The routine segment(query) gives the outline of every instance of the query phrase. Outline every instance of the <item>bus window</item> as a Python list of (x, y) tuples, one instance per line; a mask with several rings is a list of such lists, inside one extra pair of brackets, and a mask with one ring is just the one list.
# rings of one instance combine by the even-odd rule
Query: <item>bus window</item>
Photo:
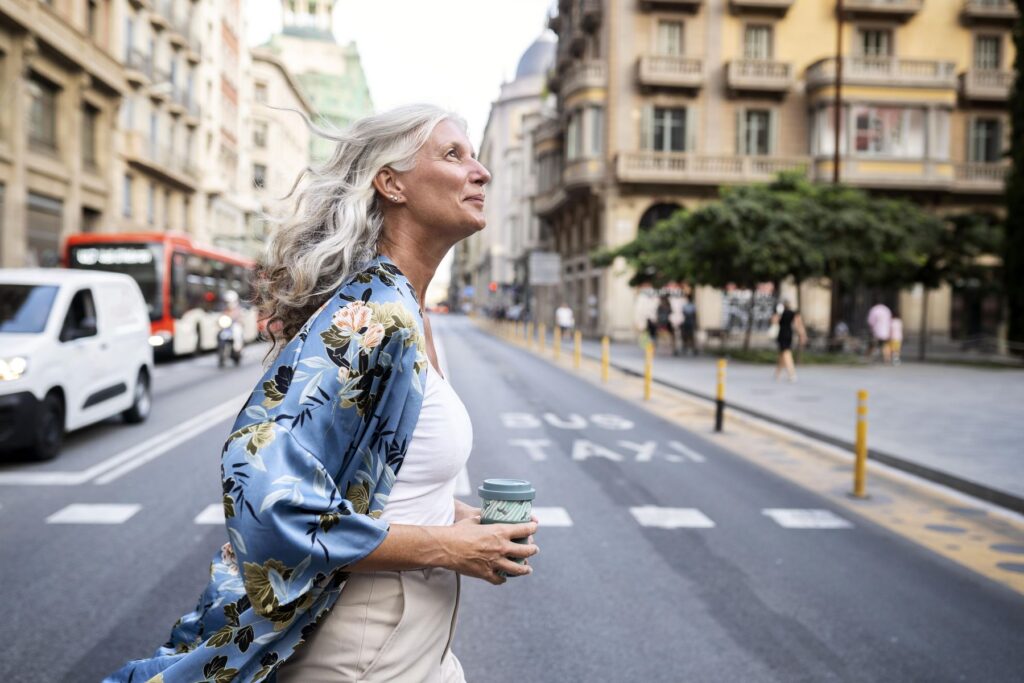
[(206, 276), (206, 263), (204, 259), (195, 255), (189, 255), (187, 258), (187, 274), (186, 278), (187, 284), (186, 288), (188, 308), (193, 309), (201, 309), (205, 310), (205, 298), (206, 290), (204, 281)]
[(184, 253), (175, 251), (172, 256), (170, 288), (171, 306), (171, 316), (176, 319), (181, 318), (189, 308), (187, 271), (186, 262), (187, 257)]

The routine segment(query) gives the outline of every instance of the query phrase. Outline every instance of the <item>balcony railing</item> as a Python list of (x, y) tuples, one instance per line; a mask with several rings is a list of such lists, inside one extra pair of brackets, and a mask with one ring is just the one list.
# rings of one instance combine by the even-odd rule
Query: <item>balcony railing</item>
[(730, 3), (734, 10), (758, 10), (763, 11), (767, 10), (785, 13), (793, 3), (793, 0), (730, 0)]
[(143, 76), (147, 79), (152, 79), (153, 75), (152, 57), (135, 48), (131, 48), (128, 52), (126, 59), (126, 65), (129, 71)]
[(971, 69), (960, 75), (960, 89), (962, 97), (971, 100), (996, 101), (1007, 101), (1014, 74), (1008, 71)]
[(966, 20), (982, 21), (989, 20), (1011, 22), (1017, 18), (1017, 11), (1012, 0), (965, 0), (960, 14)]
[(698, 58), (675, 56), (653, 55), (640, 57), (637, 66), (637, 79), (642, 86), (653, 87), (698, 88), (702, 86), (705, 78), (702, 60)]
[(985, 163), (959, 163), (955, 167), (956, 188), (966, 190), (992, 191), (999, 192), (1004, 188), (1006, 177), (1009, 171), (1009, 164), (1003, 162)]
[(535, 147), (551, 140), (560, 138), (562, 130), (560, 121), (556, 118), (551, 118), (542, 121), (535, 127), (533, 133), (534, 143)]
[(572, 189), (576, 187), (597, 183), (604, 179), (605, 171), (605, 163), (603, 158), (597, 157), (574, 159), (565, 163), (562, 178), (563, 184), (566, 189)]
[(130, 161), (177, 181), (192, 185), (197, 177), (197, 169), (189, 154), (181, 153), (180, 148), (169, 145), (159, 145), (147, 136), (143, 131), (134, 130), (128, 132), (127, 147), (126, 151)]
[(788, 63), (768, 60), (742, 59), (727, 63), (726, 78), (728, 86), (733, 90), (786, 92), (792, 87), (793, 79), (793, 73), (792, 66)]
[(595, 60), (590, 60), (576, 63), (567, 72), (562, 83), (562, 96), (566, 97), (579, 90), (590, 88), (605, 88), (607, 84), (607, 76), (604, 62)]
[(564, 189), (561, 186), (541, 192), (534, 196), (533, 203), (533, 212), (542, 216), (548, 215), (560, 207), (565, 201), (567, 197)]
[(847, 13), (864, 15), (869, 14), (883, 15), (891, 17), (907, 18), (918, 12), (923, 4), (923, 0), (844, 0), (844, 8)]
[[(900, 87), (956, 88), (955, 64), (951, 62), (879, 56), (843, 57), (843, 84), (862, 85), (876, 85)], [(813, 88), (831, 85), (835, 82), (836, 58), (827, 58), (810, 65), (806, 72), (807, 88)]]
[(811, 160), (807, 157), (789, 158), (766, 156), (713, 156), (679, 152), (639, 151), (618, 154), (616, 161), (616, 176), (619, 181), (626, 182), (684, 184), (688, 183), (707, 184), (767, 180), (784, 171), (807, 171)]
[(704, 0), (645, 0), (640, 3), (641, 7), (648, 6), (654, 8), (676, 8), (690, 10), (694, 10), (698, 8), (702, 5)]

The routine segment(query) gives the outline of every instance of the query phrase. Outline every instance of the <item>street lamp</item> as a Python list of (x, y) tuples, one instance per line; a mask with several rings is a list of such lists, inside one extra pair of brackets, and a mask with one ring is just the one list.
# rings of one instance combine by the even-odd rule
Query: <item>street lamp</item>
[(837, 0), (837, 24), (835, 66), (834, 107), (834, 144), (833, 167), (833, 184), (838, 185), (840, 181), (840, 145), (841, 135), (840, 131), (841, 111), (841, 96), (843, 69), (842, 54), (842, 37), (844, 25), (844, 11), (843, 0)]

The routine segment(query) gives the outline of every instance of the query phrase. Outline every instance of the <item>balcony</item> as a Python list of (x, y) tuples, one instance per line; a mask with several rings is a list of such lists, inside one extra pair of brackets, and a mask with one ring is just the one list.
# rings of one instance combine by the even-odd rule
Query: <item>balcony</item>
[(155, 30), (162, 31), (170, 27), (170, 18), (172, 15), (172, 3), (168, 0), (155, 0), (153, 9), (149, 15), (149, 20)]
[(1017, 19), (1017, 11), (1012, 0), (964, 0), (961, 12), (961, 17), (966, 23), (979, 22), (990, 22), (1003, 23), (1009, 25)]
[(542, 121), (533, 129), (533, 144), (535, 149), (547, 146), (553, 142), (555, 147), (561, 147), (560, 143), (562, 131), (561, 122), (556, 118), (550, 118)]
[(136, 85), (145, 85), (149, 83), (153, 77), (152, 62), (151, 57), (137, 49), (131, 48), (128, 53), (125, 62), (126, 69), (125, 76), (128, 81)]
[[(842, 64), (844, 85), (861, 85), (903, 87), (918, 87), (952, 89), (956, 87), (955, 65), (953, 62), (885, 57), (844, 57)], [(811, 89), (834, 85), (835, 80), (836, 62), (834, 58), (825, 58), (807, 67), (806, 76), (807, 89)]]
[(616, 159), (616, 177), (619, 182), (628, 183), (684, 184), (716, 185), (732, 183), (770, 180), (780, 171), (806, 171), (811, 161), (807, 157), (790, 158), (763, 156), (711, 156), (680, 152), (638, 151), (619, 154)]
[(582, 0), (581, 22), (584, 29), (589, 32), (595, 31), (601, 24), (603, 11), (602, 0)]
[(789, 63), (766, 60), (742, 59), (727, 63), (726, 71), (726, 81), (729, 88), (735, 91), (750, 91), (783, 93), (789, 91), (793, 84), (793, 72), (792, 67)]
[(982, 70), (972, 69), (960, 74), (960, 94), (965, 100), (995, 102), (1006, 102), (1008, 98), (1013, 78), (1012, 72), (995, 70)]
[(993, 163), (964, 163), (955, 165), (954, 186), (955, 191), (971, 193), (996, 194), (1003, 193), (1005, 186), (1005, 180), (1010, 168), (1008, 163), (1001, 162)]
[(604, 180), (605, 172), (605, 163), (603, 158), (582, 158), (566, 162), (562, 176), (563, 185), (566, 191), (599, 183)]
[(752, 11), (769, 12), (784, 15), (792, 5), (794, 0), (730, 0), (730, 4), (734, 12)]
[(567, 196), (564, 189), (560, 186), (539, 193), (533, 197), (533, 210), (536, 215), (543, 217), (547, 216), (558, 210), (565, 203)]
[(640, 85), (647, 87), (660, 87), (698, 89), (703, 85), (705, 77), (702, 60), (688, 57), (654, 55), (640, 57), (637, 64), (637, 78)]
[(922, 8), (924, 0), (844, 0), (844, 10), (846, 14), (855, 17), (867, 17), (906, 20), (913, 16)]
[(190, 158), (169, 145), (160, 146), (149, 140), (143, 131), (126, 131), (125, 154), (128, 163), (165, 181), (174, 183), (186, 190), (194, 190), (197, 185), (197, 170)]
[(561, 94), (565, 98), (578, 91), (594, 88), (604, 89), (607, 84), (607, 76), (604, 62), (596, 60), (590, 60), (577, 63), (568, 69), (563, 79)]
[[(949, 161), (918, 158), (904, 158), (861, 156), (850, 157), (845, 155), (840, 162), (840, 177), (843, 182), (853, 186), (873, 189), (945, 191), (952, 187), (954, 176), (953, 163)], [(832, 179), (834, 161), (831, 156), (819, 156), (814, 161), (814, 177), (819, 180)]]

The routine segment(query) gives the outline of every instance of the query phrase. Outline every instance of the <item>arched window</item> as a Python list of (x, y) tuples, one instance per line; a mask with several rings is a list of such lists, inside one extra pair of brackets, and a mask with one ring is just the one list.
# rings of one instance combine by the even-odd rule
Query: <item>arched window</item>
[(680, 205), (673, 203), (657, 203), (648, 208), (641, 217), (639, 224), (639, 230), (642, 231), (648, 230), (659, 222), (668, 218), (676, 212), (682, 209)]

